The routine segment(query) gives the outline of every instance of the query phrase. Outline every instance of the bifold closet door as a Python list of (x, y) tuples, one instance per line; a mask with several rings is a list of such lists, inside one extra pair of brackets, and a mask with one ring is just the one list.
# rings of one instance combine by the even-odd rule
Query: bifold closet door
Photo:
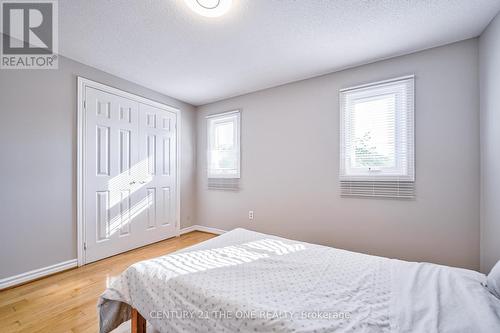
[(129, 99), (93, 88), (87, 87), (85, 93), (85, 182), (84, 212), (85, 216), (85, 262), (88, 263), (176, 235), (176, 157), (175, 142), (176, 138), (175, 113), (151, 107)]
[(144, 238), (151, 242), (158, 241), (176, 233), (176, 204), (177, 200), (176, 185), (176, 126), (176, 114), (146, 105), (140, 103), (139, 108), (139, 155), (140, 163), (144, 163), (145, 176), (137, 193), (140, 201), (145, 206), (144, 217), (145, 223)]

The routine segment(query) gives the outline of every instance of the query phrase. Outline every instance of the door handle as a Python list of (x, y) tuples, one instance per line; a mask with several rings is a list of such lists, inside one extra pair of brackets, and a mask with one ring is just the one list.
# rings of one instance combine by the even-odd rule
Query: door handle
[(133, 181), (132, 181), (128, 184), (131, 185), (133, 185), (137, 182)]

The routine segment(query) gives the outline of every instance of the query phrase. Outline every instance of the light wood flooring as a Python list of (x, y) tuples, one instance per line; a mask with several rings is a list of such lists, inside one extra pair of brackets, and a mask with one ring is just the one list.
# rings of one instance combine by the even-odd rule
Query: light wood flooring
[(133, 263), (143, 260), (167, 254), (182, 248), (204, 241), (216, 236), (211, 234), (196, 231), (181, 236), (163, 241), (87, 265), (57, 274), (10, 289), (0, 291), (0, 332), (4, 333), (11, 332), (46, 332), (57, 333), (61, 332), (80, 333), (98, 333), (98, 326), (97, 303), (99, 295), (104, 291), (111, 278), (118, 275)]

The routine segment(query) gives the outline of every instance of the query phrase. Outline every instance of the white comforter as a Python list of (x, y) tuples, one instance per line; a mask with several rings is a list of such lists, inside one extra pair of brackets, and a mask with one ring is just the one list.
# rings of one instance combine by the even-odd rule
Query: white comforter
[(236, 229), (221, 236), (172, 254), (132, 265), (104, 292), (99, 301), (100, 332), (109, 332), (130, 317), (130, 306), (136, 308), (154, 328), (161, 332), (425, 332), (500, 332), (500, 300), (494, 297), (483, 285), (486, 276), (477, 272), (425, 263), (413, 263), (362, 254), (285, 239), (242, 229)]

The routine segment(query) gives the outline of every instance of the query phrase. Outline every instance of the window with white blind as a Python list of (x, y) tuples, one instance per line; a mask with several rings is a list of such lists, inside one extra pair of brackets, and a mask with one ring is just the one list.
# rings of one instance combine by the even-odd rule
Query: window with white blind
[(209, 183), (209, 188), (222, 189), (235, 189), (239, 186), (237, 181), (240, 177), (240, 111), (233, 111), (225, 113), (213, 115), (207, 117), (207, 141), (208, 145), (207, 162)]
[(341, 154), (340, 165), (340, 171), (341, 191), (342, 195), (396, 197), (409, 198), (414, 197), (414, 183), (415, 179), (414, 160), (414, 76), (404, 77), (341, 90), (340, 95), (341, 110), (340, 149)]

